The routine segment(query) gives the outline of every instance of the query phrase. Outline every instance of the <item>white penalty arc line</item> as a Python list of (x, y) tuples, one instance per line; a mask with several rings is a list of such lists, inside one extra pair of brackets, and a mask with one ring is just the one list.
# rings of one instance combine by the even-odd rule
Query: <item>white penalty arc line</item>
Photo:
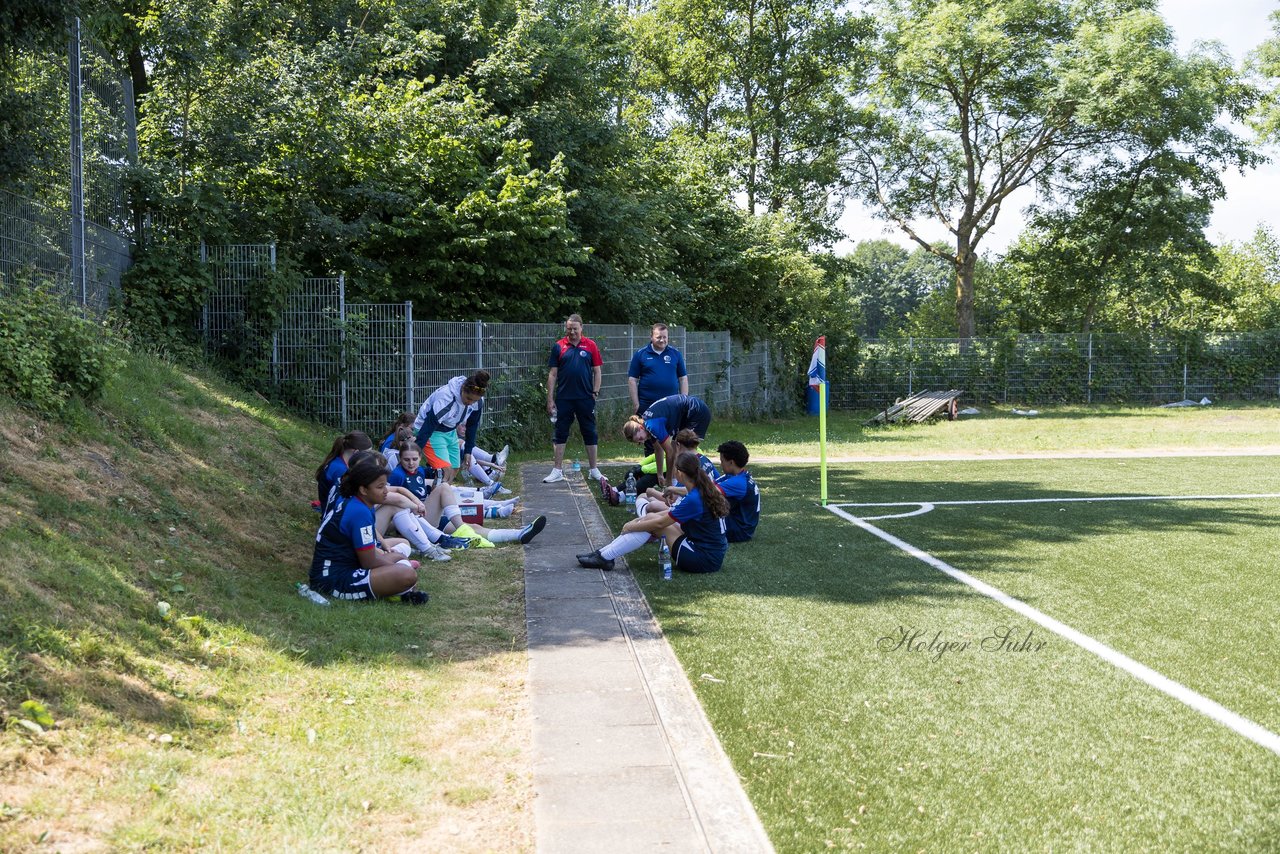
[(1100, 642), (985, 583), (834, 505), (827, 505), (828, 510), (914, 557), (1084, 649), (1160, 691), (1225, 726), (1280, 757), (1280, 736)]

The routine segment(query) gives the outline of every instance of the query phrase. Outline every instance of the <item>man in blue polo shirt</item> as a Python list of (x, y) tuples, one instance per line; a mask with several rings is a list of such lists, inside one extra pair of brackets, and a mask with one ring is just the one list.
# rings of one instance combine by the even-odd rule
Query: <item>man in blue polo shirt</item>
[[(669, 335), (667, 324), (658, 322), (652, 326), (650, 342), (633, 355), (628, 370), (628, 380), (630, 395), (637, 416), (642, 416), (652, 403), (667, 396), (677, 394), (688, 394), (688, 378), (683, 355), (675, 348), (668, 345)], [(645, 455), (653, 453), (653, 443), (651, 438), (645, 442)]]
[(542, 482), (553, 483), (564, 480), (563, 460), (570, 427), (577, 420), (588, 456), (590, 480), (597, 481), (603, 476), (597, 467), (598, 438), (595, 419), (595, 405), (602, 384), (602, 357), (595, 342), (582, 336), (582, 321), (579, 315), (571, 314), (565, 322), (565, 336), (552, 345), (548, 363), (549, 367), (547, 409), (555, 424), (553, 443), (555, 456), (553, 470)]

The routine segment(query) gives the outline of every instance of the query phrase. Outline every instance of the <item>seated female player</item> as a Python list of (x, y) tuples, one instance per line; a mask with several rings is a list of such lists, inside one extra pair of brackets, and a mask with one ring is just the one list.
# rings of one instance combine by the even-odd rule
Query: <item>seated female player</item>
[(356, 452), (372, 449), (372, 442), (363, 431), (353, 431), (336, 438), (330, 451), (315, 473), (319, 506), (325, 511), (331, 495), (336, 495), (335, 489), (348, 468), (347, 463)]
[(651, 536), (664, 537), (669, 544), (674, 567), (684, 572), (705, 573), (719, 571), (728, 548), (724, 519), (728, 512), (728, 502), (703, 469), (696, 455), (686, 451), (675, 460), (675, 479), (689, 491), (675, 506), (669, 506), (658, 499), (642, 496), (637, 501), (638, 517), (625, 524), (620, 535), (604, 547), (594, 552), (577, 556), (578, 563), (584, 567), (612, 570), (618, 557), (639, 549), (650, 541)]
[(323, 595), (346, 600), (368, 600), (397, 596), (403, 602), (414, 605), (427, 604), (428, 593), (416, 589), (418, 579), (415, 565), (394, 552), (385, 551), (377, 541), (374, 507), (386, 500), (387, 472), (382, 460), (373, 454), (359, 459), (341, 478), (338, 494), (327, 510), (317, 534), (308, 583), (311, 589)]

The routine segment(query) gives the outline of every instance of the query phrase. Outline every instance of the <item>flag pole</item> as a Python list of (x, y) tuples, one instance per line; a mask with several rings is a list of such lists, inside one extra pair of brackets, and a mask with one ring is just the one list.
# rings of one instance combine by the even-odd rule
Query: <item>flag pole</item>
[(820, 459), (820, 492), (821, 506), (826, 507), (828, 502), (827, 467), (826, 442), (826, 424), (827, 402), (826, 386), (825, 382), (818, 386), (819, 402)]

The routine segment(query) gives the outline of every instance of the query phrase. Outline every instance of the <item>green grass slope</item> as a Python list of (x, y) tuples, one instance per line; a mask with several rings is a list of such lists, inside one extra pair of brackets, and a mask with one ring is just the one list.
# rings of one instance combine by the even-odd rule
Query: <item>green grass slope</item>
[(74, 407), (62, 422), (49, 422), (0, 398), (0, 850), (22, 850), (46, 843), (65, 850), (191, 849), (351, 850), (374, 843), (381, 849), (528, 849), (532, 837), (524, 747), (523, 648), (519, 549), (495, 549), (424, 567), (423, 585), (434, 597), (425, 609), (391, 604), (314, 606), (294, 594), (294, 582), (305, 578), (317, 517), (307, 504), (314, 492), (312, 473), (333, 437), (207, 375), (132, 355), (95, 408)]

